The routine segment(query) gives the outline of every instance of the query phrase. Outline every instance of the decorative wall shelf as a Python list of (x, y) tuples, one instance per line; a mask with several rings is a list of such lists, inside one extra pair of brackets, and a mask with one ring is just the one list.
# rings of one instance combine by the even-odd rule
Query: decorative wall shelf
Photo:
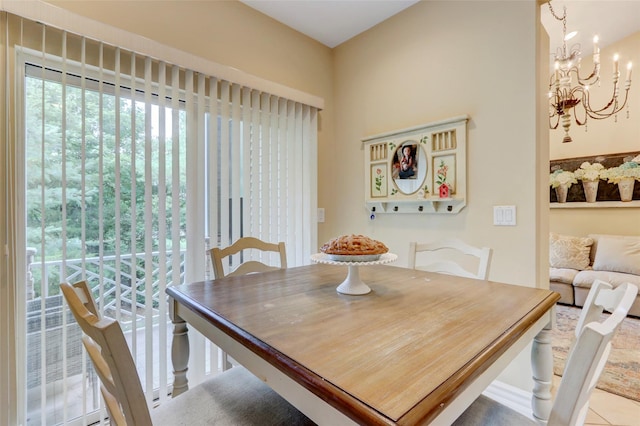
[(618, 201), (599, 201), (594, 203), (580, 202), (556, 203), (558, 202), (550, 203), (550, 208), (555, 209), (564, 209), (587, 208), (640, 208), (640, 201), (636, 200), (626, 202)]
[(466, 205), (466, 153), (468, 116), (465, 115), (449, 119), (368, 137), (363, 139), (365, 163), (365, 199), (368, 210), (377, 213), (410, 213), (451, 214), (460, 212)]

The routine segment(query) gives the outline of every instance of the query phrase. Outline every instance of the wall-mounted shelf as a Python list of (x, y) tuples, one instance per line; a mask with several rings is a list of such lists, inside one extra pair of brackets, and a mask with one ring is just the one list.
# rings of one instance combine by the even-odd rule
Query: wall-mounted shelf
[(633, 200), (628, 202), (616, 201), (598, 201), (593, 203), (581, 202), (575, 202), (559, 203), (555, 202), (550, 204), (550, 209), (564, 209), (587, 208), (640, 208), (640, 200)]
[(440, 198), (433, 197), (424, 199), (391, 201), (387, 202), (376, 202), (370, 201), (366, 203), (369, 211), (376, 213), (443, 213), (454, 214), (459, 212), (464, 206), (464, 200), (459, 199), (447, 198), (440, 199)]
[(365, 199), (368, 210), (376, 213), (403, 213), (456, 214), (466, 206), (466, 162), (467, 122), (469, 118), (467, 115), (368, 137), (363, 139), (365, 163)]

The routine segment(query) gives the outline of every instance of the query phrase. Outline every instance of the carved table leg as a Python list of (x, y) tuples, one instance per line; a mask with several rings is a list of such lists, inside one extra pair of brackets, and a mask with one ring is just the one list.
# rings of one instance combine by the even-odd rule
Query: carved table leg
[[(531, 355), (534, 384), (532, 404), (533, 415), (535, 419), (544, 424), (548, 421), (552, 405), (552, 397), (551, 392), (553, 372), (552, 331), (552, 323), (550, 322), (545, 328), (538, 333), (533, 342)], [(555, 309), (550, 312), (554, 313)]]
[(189, 347), (188, 330), (186, 322), (175, 313), (175, 301), (169, 297), (169, 309), (170, 317), (174, 326), (171, 355), (172, 359), (174, 378), (172, 398), (188, 390), (188, 381), (187, 377), (189, 353)]

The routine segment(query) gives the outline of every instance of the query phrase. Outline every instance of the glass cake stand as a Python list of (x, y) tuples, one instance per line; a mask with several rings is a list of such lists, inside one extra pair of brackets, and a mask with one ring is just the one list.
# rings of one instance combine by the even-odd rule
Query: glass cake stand
[(316, 263), (323, 264), (348, 266), (348, 274), (346, 278), (336, 289), (338, 293), (349, 295), (362, 295), (367, 294), (372, 290), (359, 278), (359, 267), (364, 266), (379, 265), (393, 262), (397, 259), (397, 255), (392, 253), (387, 253), (383, 254), (376, 260), (357, 261), (358, 256), (351, 256), (348, 258), (357, 260), (342, 261), (332, 260), (326, 253), (319, 253), (311, 255), (311, 260)]

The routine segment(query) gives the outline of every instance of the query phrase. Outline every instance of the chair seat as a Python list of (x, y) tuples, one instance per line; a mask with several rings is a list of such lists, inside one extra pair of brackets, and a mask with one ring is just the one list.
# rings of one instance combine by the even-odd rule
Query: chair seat
[(154, 425), (180, 426), (217, 425), (229, 426), (258, 425), (262, 426), (277, 425), (314, 425), (314, 423), (259, 379), (243, 367), (238, 366), (221, 373), (180, 395), (163, 403), (151, 411), (152, 420)]
[(481, 395), (453, 424), (453, 426), (523, 426), (531, 425), (534, 426), (539, 426), (539, 423), (483, 395)]

